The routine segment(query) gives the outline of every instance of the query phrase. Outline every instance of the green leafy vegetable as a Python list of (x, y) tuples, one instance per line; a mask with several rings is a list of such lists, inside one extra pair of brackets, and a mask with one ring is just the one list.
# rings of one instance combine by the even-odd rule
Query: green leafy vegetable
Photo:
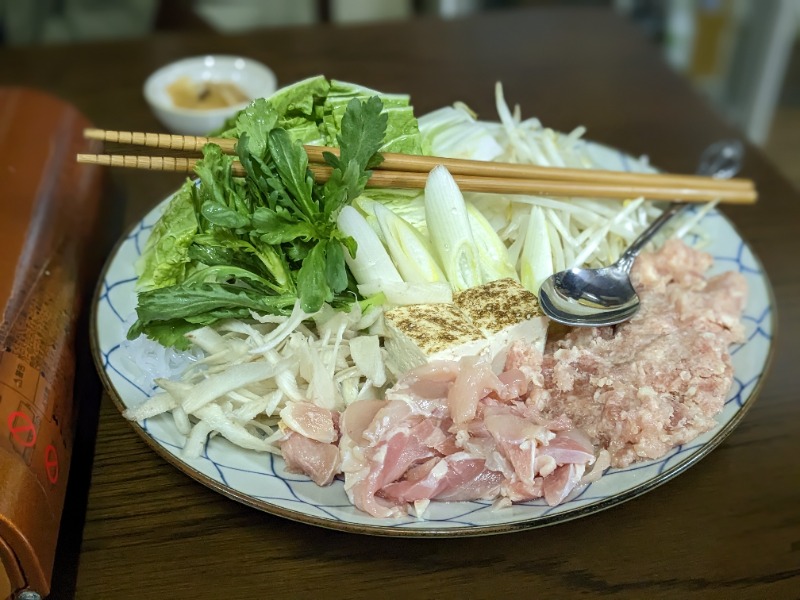
[(319, 309), (324, 302), (330, 302), (334, 296), (327, 278), (326, 265), (328, 240), (319, 240), (304, 259), (297, 278), (298, 292), (305, 311), (307, 307)]
[[(132, 338), (144, 333), (165, 345), (184, 346), (184, 334), (192, 328), (226, 318), (248, 318), (251, 312), (283, 314), (290, 311), (297, 299), (308, 314), (318, 311), (324, 302), (343, 307), (357, 299), (354, 282), (347, 269), (345, 250), (353, 257), (358, 250), (355, 241), (336, 227), (338, 213), (364, 191), (371, 168), (380, 163), (379, 149), (385, 145), (392, 120), (380, 98), (349, 84), (337, 84), (337, 95), (329, 103), (327, 95), (333, 86), (321, 78), (312, 78), (267, 100), (258, 100), (240, 113), (224, 136), (238, 137), (237, 156), (224, 155), (218, 145), (208, 144), (196, 166), (199, 186), (188, 182), (175, 197), (155, 227), (140, 263), (141, 273), (136, 322), (127, 335)], [(302, 143), (321, 134), (326, 144), (339, 145), (339, 156), (327, 156), (333, 172), (325, 184), (316, 184)], [(233, 177), (231, 166), (237, 158), (245, 171), (245, 177)], [(329, 118), (336, 112), (337, 130), (331, 130)], [(392, 102), (407, 106), (407, 100), (393, 98)], [(317, 134), (311, 135), (308, 124), (313, 124)]]
[(128, 333), (128, 338), (133, 339), (144, 333), (163, 344), (183, 349), (189, 345), (184, 335), (192, 330), (224, 318), (248, 318), (251, 311), (276, 314), (288, 314), (296, 299), (293, 295), (271, 296), (231, 284), (207, 283), (179, 285), (161, 288), (140, 293), (138, 299), (137, 313), (138, 319)]
[(264, 242), (270, 244), (280, 244), (300, 239), (308, 241), (314, 236), (315, 232), (314, 226), (305, 221), (295, 221), (287, 211), (279, 209), (275, 211), (265, 207), (258, 207), (254, 212), (252, 220), (253, 228), (261, 234), (260, 239)]
[[(361, 171), (365, 170), (368, 164), (382, 144), (388, 121), (388, 116), (382, 112), (383, 104), (378, 96), (373, 96), (364, 103), (353, 100), (349, 102), (347, 111), (342, 120), (341, 134), (337, 137), (340, 149), (340, 160), (342, 164), (347, 165), (353, 160)], [(378, 162), (369, 166), (377, 166)]]
[(263, 156), (267, 145), (267, 135), (276, 125), (278, 118), (278, 114), (264, 98), (257, 99), (237, 115), (231, 127), (223, 136), (241, 139), (243, 135), (247, 135), (247, 140), (245, 144), (251, 153), (259, 157)]
[(285, 130), (276, 128), (269, 133), (269, 149), (279, 177), (289, 196), (293, 198), (299, 211), (308, 219), (313, 219), (318, 210), (312, 198), (314, 180), (308, 168), (308, 157), (300, 142), (293, 142)]
[(372, 89), (351, 83), (334, 80), (330, 81), (321, 76), (306, 79), (280, 90), (267, 99), (257, 100), (235, 118), (230, 121), (219, 135), (229, 138), (241, 138), (242, 134), (254, 135), (259, 140), (248, 142), (254, 155), (261, 156), (261, 150), (266, 144), (262, 137), (273, 127), (285, 129), (293, 140), (306, 144), (332, 146), (338, 146), (337, 139), (343, 129), (342, 121), (352, 98), (362, 101), (378, 96), (383, 104), (383, 113), (387, 118), (386, 133), (379, 147), (379, 151), (415, 154), (430, 154), (429, 143), (421, 136), (415, 115), (408, 96), (403, 94), (384, 94)]
[(189, 258), (189, 248), (198, 226), (193, 199), (193, 184), (187, 181), (171, 200), (162, 216), (155, 224), (136, 267), (138, 278), (137, 285), (139, 289), (146, 290), (175, 284), (183, 278)]
[(196, 284), (189, 283), (181, 285), (144, 292), (139, 295), (138, 315), (143, 321), (154, 320), (185, 319), (200, 317), (212, 310), (229, 310), (239, 314), (241, 309), (265, 312), (284, 312), (294, 304), (295, 298), (291, 295), (269, 296), (231, 284), (200, 283)]
[(348, 280), (343, 248), (343, 245), (334, 241), (327, 244), (325, 271), (325, 277), (328, 285), (334, 293), (339, 293), (347, 288)]

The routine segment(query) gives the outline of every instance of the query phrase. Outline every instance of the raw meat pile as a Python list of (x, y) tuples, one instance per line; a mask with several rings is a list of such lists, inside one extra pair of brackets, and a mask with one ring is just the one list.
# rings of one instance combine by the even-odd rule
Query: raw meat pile
[(411, 371), (386, 393), (386, 399), (353, 402), (342, 414), (299, 402), (284, 421), (289, 429), (281, 447), (288, 469), (306, 473), (322, 486), (343, 474), (347, 495), (357, 507), (376, 517), (397, 517), (413, 510), (421, 515), (431, 500), (450, 501), (497, 499), (500, 504), (543, 498), (551, 505), (558, 504), (586, 480), (586, 467), (597, 462), (587, 478), (595, 478), (609, 463), (620, 468), (640, 459), (652, 459), (712, 428), (733, 380), (728, 347), (742, 338), (741, 314), (747, 297), (744, 277), (732, 271), (706, 280), (705, 273), (712, 263), (711, 257), (672, 240), (656, 253), (641, 255), (632, 274), (643, 305), (634, 320), (615, 328), (577, 329), (549, 342), (543, 355), (531, 345), (517, 341), (510, 347), (503, 372), (496, 374), (488, 363), (474, 356), (457, 361), (435, 361)]

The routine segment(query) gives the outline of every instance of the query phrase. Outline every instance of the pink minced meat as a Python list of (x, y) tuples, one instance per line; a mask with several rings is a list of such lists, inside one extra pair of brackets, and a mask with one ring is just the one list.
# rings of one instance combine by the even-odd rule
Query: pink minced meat
[(613, 467), (624, 467), (637, 460), (659, 458), (676, 445), (688, 442), (716, 425), (715, 416), (722, 408), (734, 378), (728, 346), (743, 339), (743, 329), (740, 319), (746, 301), (747, 289), (744, 276), (730, 271), (706, 280), (705, 274), (713, 260), (708, 254), (693, 250), (678, 240), (670, 240), (658, 252), (641, 255), (635, 263), (632, 279), (641, 299), (641, 309), (631, 321), (613, 328), (574, 329), (561, 340), (549, 344), (542, 359), (523, 349), (511, 355), (509, 367), (528, 365), (535, 371), (541, 359), (542, 386), (532, 392), (529, 400), (543, 415), (552, 419), (563, 415), (591, 437), (593, 442), (609, 450)]

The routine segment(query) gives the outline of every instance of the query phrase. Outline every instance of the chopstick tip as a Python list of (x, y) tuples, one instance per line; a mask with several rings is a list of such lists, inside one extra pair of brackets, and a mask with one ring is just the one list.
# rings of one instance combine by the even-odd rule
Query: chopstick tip
[(105, 131), (101, 129), (95, 128), (85, 128), (83, 131), (83, 135), (85, 139), (105, 140)]

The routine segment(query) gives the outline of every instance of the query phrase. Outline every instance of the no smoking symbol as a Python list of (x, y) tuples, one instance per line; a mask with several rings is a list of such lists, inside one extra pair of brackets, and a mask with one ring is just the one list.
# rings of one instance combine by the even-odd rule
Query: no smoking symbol
[(48, 479), (52, 484), (56, 484), (58, 480), (59, 474), (58, 454), (56, 448), (51, 444), (46, 447), (45, 454), (45, 459), (44, 463)]
[(19, 411), (15, 411), (8, 416), (7, 425), (13, 439), (17, 444), (25, 448), (33, 447), (36, 443), (37, 436), (35, 427), (32, 421), (28, 415)]

